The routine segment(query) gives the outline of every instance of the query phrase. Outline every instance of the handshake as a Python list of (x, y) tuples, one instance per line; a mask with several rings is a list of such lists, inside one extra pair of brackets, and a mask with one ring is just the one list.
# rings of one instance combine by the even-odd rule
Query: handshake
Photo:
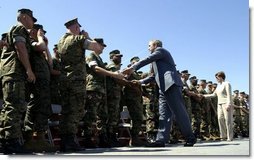
[(134, 71), (132, 68), (124, 68), (126, 69), (122, 69), (124, 70), (120, 72), (121, 71), (112, 72), (115, 73), (111, 76), (114, 78), (119, 79), (125, 79), (129, 77)]

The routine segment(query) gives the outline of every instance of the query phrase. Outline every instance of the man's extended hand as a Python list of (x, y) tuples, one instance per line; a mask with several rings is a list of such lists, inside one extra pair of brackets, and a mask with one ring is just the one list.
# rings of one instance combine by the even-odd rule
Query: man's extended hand
[(128, 76), (134, 72), (134, 69), (132, 68), (125, 68), (122, 72), (123, 74)]

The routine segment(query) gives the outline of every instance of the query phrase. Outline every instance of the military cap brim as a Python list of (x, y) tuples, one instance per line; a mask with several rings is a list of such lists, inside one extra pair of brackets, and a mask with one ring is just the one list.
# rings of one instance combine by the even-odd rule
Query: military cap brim
[(64, 24), (66, 27), (67, 28), (75, 24), (78, 24), (80, 28), (81, 27), (83, 27), (79, 24), (78, 19), (79, 18), (76, 18), (68, 21)]
[(33, 12), (29, 9), (23, 9), (25, 8), (18, 10), (18, 14), (27, 14), (28, 15), (33, 19), (34, 23), (38, 21), (37, 20), (33, 15)]

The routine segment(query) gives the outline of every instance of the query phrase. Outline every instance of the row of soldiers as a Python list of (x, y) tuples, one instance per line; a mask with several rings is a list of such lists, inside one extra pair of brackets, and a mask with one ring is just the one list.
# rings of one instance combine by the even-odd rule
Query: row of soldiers
[[(54, 49), (55, 59), (52, 58), (48, 48), (48, 38), (45, 36), (46, 32), (41, 24), (35, 24), (37, 20), (30, 9), (19, 9), (17, 18), (18, 24), (12, 27), (11, 30), (4, 35), (1, 41), (1, 74), (3, 101), (0, 118), (1, 126), (0, 135), (1, 145), (5, 154), (20, 153), (29, 153), (32, 151), (53, 151), (56, 149), (51, 146), (45, 138), (45, 134), (48, 128), (48, 120), (52, 113), (51, 103), (54, 103), (62, 106), (59, 134), (61, 138), (60, 150), (64, 152), (77, 151), (83, 149), (76, 140), (80, 122), (83, 121), (82, 131), (85, 147), (105, 147), (118, 146), (117, 137), (117, 126), (119, 119), (120, 104), (128, 106), (133, 124), (131, 132), (132, 139), (131, 146), (140, 146), (145, 144), (138, 136), (143, 120), (142, 93), (142, 87), (137, 84), (132, 82), (133, 79), (140, 79), (140, 75), (135, 73), (127, 77), (120, 73), (121, 59), (122, 55), (119, 50), (113, 50), (110, 54), (110, 58), (112, 63), (106, 66), (100, 56), (106, 46), (101, 38), (91, 39), (86, 31), (81, 31), (81, 26), (76, 18), (69, 21), (64, 24), (67, 29), (67, 33), (62, 37)], [(93, 137), (95, 137), (93, 127), (94, 124), (100, 128), (98, 135), (98, 143), (94, 143)], [(93, 51), (89, 55), (85, 56), (86, 49)], [(138, 57), (131, 58), (131, 63), (138, 61)]]
[[(147, 86), (139, 86), (131, 80), (138, 80), (148, 75), (136, 72), (128, 77), (124, 77), (120, 72), (122, 55), (119, 50), (114, 50), (109, 53), (111, 62), (107, 66), (100, 57), (106, 44), (101, 38), (90, 39), (88, 33), (80, 30), (81, 26), (76, 18), (65, 23), (67, 32), (54, 47), (55, 58), (52, 59), (48, 47), (48, 41), (45, 35), (46, 33), (42, 25), (34, 24), (37, 20), (33, 15), (32, 11), (28, 9), (20, 9), (18, 12), (18, 20), (19, 24), (15, 26), (6, 34), (6, 38), (1, 41), (2, 50), (1, 59), (1, 77), (2, 83), (4, 104), (1, 113), (1, 123), (0, 138), (5, 153), (22, 153), (30, 151), (52, 151), (56, 150), (45, 141), (45, 134), (48, 127), (48, 119), (52, 113), (51, 108), (51, 104), (60, 104), (62, 108), (60, 126), (60, 131), (61, 141), (60, 150), (64, 152), (77, 151), (83, 149), (76, 140), (76, 136), (79, 131), (81, 120), (83, 123), (81, 130), (85, 148), (120, 146), (117, 138), (119, 115), (122, 106), (127, 106), (132, 120), (131, 136), (132, 138), (130, 146), (143, 146), (147, 143), (139, 137), (144, 119), (144, 114), (143, 109), (145, 108), (147, 126), (146, 130), (148, 139), (153, 142), (158, 126), (158, 88), (155, 83)], [(197, 137), (210, 137), (211, 133), (218, 133), (216, 114), (216, 100), (205, 100), (198, 94), (207, 94), (204, 90), (206, 85), (206, 81), (200, 81), (199, 87), (197, 87), (197, 78), (194, 76), (190, 78), (191, 85), (189, 88), (186, 82), (188, 81), (190, 73), (186, 70), (181, 72), (184, 85), (183, 94), (194, 132)], [(175, 142), (180, 138), (177, 129), (172, 129), (172, 137)], [(133, 64), (140, 60), (138, 57), (134, 57), (129, 61)], [(100, 129), (99, 133), (94, 133), (94, 124)], [(19, 137), (24, 137), (24, 146), (20, 142)], [(89, 55), (85, 56), (86, 49), (92, 51)], [(94, 141), (94, 136), (98, 136), (98, 141)], [(214, 91), (213, 86), (210, 92)], [(36, 139), (33, 137), (36, 133)]]

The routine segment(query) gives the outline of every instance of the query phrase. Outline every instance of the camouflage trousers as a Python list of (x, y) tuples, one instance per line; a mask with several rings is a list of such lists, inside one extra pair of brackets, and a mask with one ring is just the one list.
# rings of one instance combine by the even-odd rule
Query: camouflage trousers
[(135, 98), (133, 97), (124, 97), (126, 98), (126, 102), (125, 102), (128, 108), (130, 116), (132, 120), (132, 126), (131, 133), (133, 137), (138, 135), (141, 130), (141, 128), (143, 120), (143, 106), (141, 102), (141, 98), (143, 97), (138, 98), (140, 97)]
[(60, 134), (67, 135), (75, 135), (78, 131), (79, 124), (81, 120), (84, 116), (85, 112), (84, 107), (85, 109), (85, 104), (86, 98), (85, 100), (86, 94), (85, 81), (62, 81), (61, 84), (62, 107), (60, 126)]
[(186, 109), (187, 113), (189, 117), (190, 122), (192, 123), (192, 117), (191, 119), (192, 113), (192, 109), (190, 97), (183, 95), (184, 102)]
[(95, 134), (94, 131), (94, 124), (99, 129), (101, 134), (107, 133), (107, 126), (108, 118), (107, 107), (105, 104), (105, 94), (99, 92), (91, 91), (87, 91), (87, 97), (85, 107), (86, 113), (83, 119), (84, 125), (84, 127), (83, 128), (85, 137), (90, 137), (94, 135)]
[(111, 133), (117, 133), (118, 129), (118, 123), (120, 116), (120, 105), (121, 93), (120, 89), (119, 91), (112, 90), (114, 91), (108, 92), (107, 93), (107, 101), (108, 117), (108, 132)]
[(29, 84), (29, 87), (30, 99), (27, 106), (26, 117), (25, 115), (24, 126), (25, 132), (38, 131), (46, 131), (48, 127), (48, 119), (49, 117), (52, 113), (50, 97), (50, 91), (49, 80), (47, 79), (36, 79), (36, 80), (35, 84)]
[(234, 115), (234, 129), (233, 129), (235, 134), (241, 134), (241, 133), (243, 130), (243, 126), (242, 119), (241, 115)]
[(157, 128), (158, 130), (159, 116), (159, 108), (158, 104), (157, 106), (152, 103), (149, 103), (144, 105), (145, 109), (146, 117), (146, 132), (154, 132)]
[(3, 99), (4, 103), (3, 108), (0, 115), (1, 119), (0, 138), (3, 139), (14, 139), (21, 137), (22, 135), (21, 129), (23, 120), (24, 114), (26, 110), (25, 93), (25, 81), (22, 79), (9, 76), (4, 76), (2, 80)]
[(192, 103), (192, 129), (194, 133), (195, 136), (200, 136), (200, 132), (201, 118), (201, 107), (199, 103)]

